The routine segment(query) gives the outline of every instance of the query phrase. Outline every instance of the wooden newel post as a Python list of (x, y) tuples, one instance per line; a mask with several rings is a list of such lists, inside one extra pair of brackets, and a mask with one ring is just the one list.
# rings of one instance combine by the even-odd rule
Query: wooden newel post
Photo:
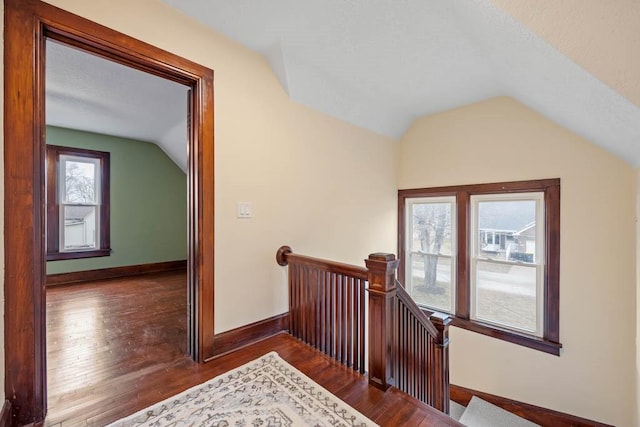
[(393, 254), (379, 253), (370, 254), (365, 263), (368, 270), (369, 312), (368, 326), (369, 330), (368, 367), (369, 383), (383, 390), (388, 389), (394, 382), (392, 367), (394, 362), (393, 335), (394, 307), (393, 303), (396, 291), (395, 274), (399, 262)]
[(451, 317), (447, 314), (435, 312), (429, 318), (438, 331), (433, 359), (433, 374), (436, 378), (434, 389), (434, 407), (442, 412), (449, 414), (450, 393), (449, 384), (449, 326), (452, 321)]

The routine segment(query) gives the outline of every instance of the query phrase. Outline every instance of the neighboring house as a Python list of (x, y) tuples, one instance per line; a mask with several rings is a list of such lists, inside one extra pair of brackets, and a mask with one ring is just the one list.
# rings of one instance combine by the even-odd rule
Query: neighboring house
[[(516, 251), (521, 254), (524, 254), (528, 256), (533, 256), (535, 253), (536, 245), (535, 240), (536, 234), (536, 230), (535, 221), (526, 226), (522, 229), (518, 231), (513, 234), (514, 241), (516, 245)], [(521, 259), (524, 261), (526, 259)]]
[(78, 206), (67, 206), (64, 228), (64, 237), (65, 249), (74, 248), (78, 249), (95, 247), (96, 241), (96, 228), (95, 213), (96, 209), (94, 207)]
[(481, 228), (479, 231), (480, 247), (481, 251), (492, 253), (504, 253), (512, 251), (514, 248), (513, 241), (514, 230), (508, 230), (486, 229)]
[(480, 250), (488, 254), (497, 255), (501, 258), (510, 260), (531, 262), (535, 252), (536, 244), (535, 246), (536, 229), (534, 221), (518, 231), (510, 230), (480, 229)]

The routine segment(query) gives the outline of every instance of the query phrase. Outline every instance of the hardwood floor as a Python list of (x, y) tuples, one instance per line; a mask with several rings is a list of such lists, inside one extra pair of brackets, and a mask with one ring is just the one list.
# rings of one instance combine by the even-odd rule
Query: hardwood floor
[(142, 391), (145, 384), (153, 384), (154, 378), (162, 378), (164, 372), (172, 366), (186, 361), (186, 335), (187, 315), (186, 272), (177, 272), (138, 276), (48, 288), (47, 293), (47, 319), (48, 409), (47, 425), (54, 425), (61, 422), (80, 425), (96, 416), (95, 424), (100, 424), (105, 408), (117, 406), (120, 400), (137, 399), (136, 394)]
[(346, 402), (382, 426), (437, 426), (460, 425), (446, 416), (397, 390), (393, 389), (385, 393), (368, 385), (366, 378), (344, 367), (285, 333), (279, 334), (205, 364), (196, 364), (185, 355), (186, 341), (186, 279), (184, 274), (168, 273), (53, 288), (47, 291), (47, 323), (49, 410), (45, 426), (105, 425), (250, 361), (270, 351), (277, 351), (281, 357)]

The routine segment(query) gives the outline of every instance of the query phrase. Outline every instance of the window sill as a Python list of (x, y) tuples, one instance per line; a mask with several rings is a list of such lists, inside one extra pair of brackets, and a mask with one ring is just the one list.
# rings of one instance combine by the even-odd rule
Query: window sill
[(47, 253), (46, 258), (47, 261), (65, 260), (75, 259), (92, 258), (110, 256), (111, 252), (110, 248), (102, 249), (86, 251), (70, 252), (57, 252)]
[(464, 329), (523, 346), (557, 356), (559, 356), (562, 344), (546, 340), (541, 338), (519, 333), (514, 331), (502, 329), (495, 326), (490, 326), (477, 322), (452, 316), (453, 321), (451, 325)]

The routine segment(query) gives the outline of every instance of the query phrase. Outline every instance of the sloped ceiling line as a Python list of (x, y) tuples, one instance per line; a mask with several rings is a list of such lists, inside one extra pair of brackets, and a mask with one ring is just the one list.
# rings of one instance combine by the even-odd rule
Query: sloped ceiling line
[[(384, 0), (355, 1), (333, 0), (274, 0), (270, 2), (230, 2), (222, 0), (162, 0), (180, 11), (267, 57), (276, 75), (292, 99), (356, 125), (387, 135), (399, 138), (415, 118), (499, 96), (511, 96), (550, 119), (621, 157), (634, 166), (640, 165), (640, 108), (587, 72), (489, 0), (405, 0), (392, 2)], [(279, 46), (279, 55), (274, 53), (273, 46)], [(590, 7), (600, 7), (593, 1)]]
[(46, 72), (46, 123), (50, 125), (156, 143), (185, 173), (187, 168), (187, 87), (183, 85), (134, 69), (53, 41), (48, 40), (46, 46), (47, 51)]
[[(640, 109), (537, 36), (521, 25), (510, 16), (491, 5), (485, 5), (481, 2), (456, 1), (451, 2), (456, 8), (462, 26), (493, 64), (502, 84), (502, 91), (552, 120), (621, 157), (636, 166), (640, 163), (640, 151), (635, 147), (640, 140)], [(503, 41), (510, 40), (510, 44)]]
[[(640, 166), (640, 108), (595, 77), (489, 0), (274, 0), (267, 2), (208, 0), (161, 0), (265, 57), (290, 99), (348, 122), (399, 139), (414, 119), (498, 96), (510, 96), (559, 124), (624, 159), (633, 166)], [(49, 41), (47, 45), (47, 122), (54, 125), (155, 142), (186, 171), (186, 133), (181, 131), (186, 119), (186, 87), (114, 63)], [(630, 26), (633, 20), (625, 20), (620, 6), (615, 10), (621, 24)], [(590, 0), (583, 4), (596, 9), (601, 3)], [(631, 30), (625, 28), (624, 34), (637, 34), (640, 28), (636, 26)], [(634, 83), (615, 87), (638, 87)], [(620, 60), (620, 67), (633, 62)], [(620, 71), (619, 76), (633, 75)]]
[(291, 96), (288, 79), (287, 68), (287, 62), (285, 58), (285, 55), (281, 40), (277, 40), (279, 41), (266, 50), (266, 57), (270, 66), (286, 93)]

